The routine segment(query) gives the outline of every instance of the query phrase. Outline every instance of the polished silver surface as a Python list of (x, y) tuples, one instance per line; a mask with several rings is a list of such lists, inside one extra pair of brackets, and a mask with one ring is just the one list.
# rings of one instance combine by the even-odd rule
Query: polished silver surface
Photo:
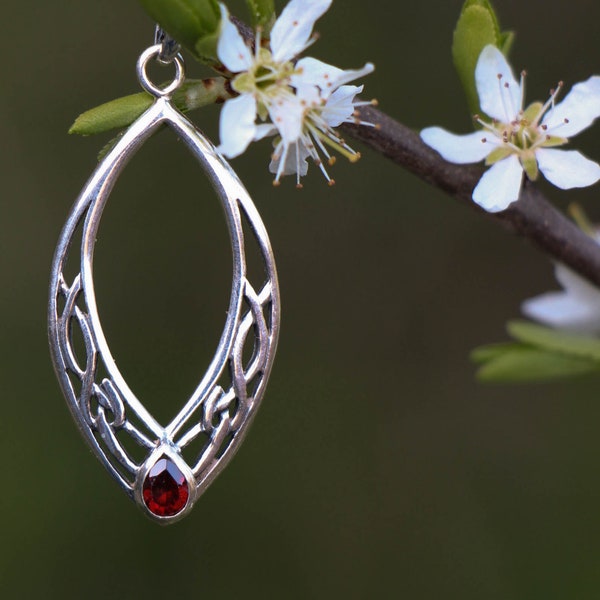
[(155, 44), (144, 51), (140, 56), (137, 62), (136, 69), (139, 81), (144, 90), (157, 98), (169, 98), (172, 93), (182, 84), (185, 78), (185, 72), (183, 60), (179, 54), (174, 55), (167, 65), (172, 62), (175, 66), (176, 70), (175, 79), (165, 87), (161, 88), (151, 81), (147, 74), (146, 69), (148, 62), (152, 59), (158, 60), (163, 49), (162, 44)]
[[(117, 144), (98, 166), (73, 207), (59, 239), (52, 266), (49, 303), (49, 340), (55, 371), (72, 414), (82, 434), (98, 458), (123, 489), (149, 516), (162, 523), (172, 522), (187, 514), (194, 502), (231, 459), (243, 438), (263, 396), (276, 350), (280, 317), (279, 291), (273, 255), (265, 227), (245, 188), (226, 161), (192, 123), (171, 105), (170, 96), (183, 80), (183, 62), (179, 54), (173, 57), (176, 69), (175, 80), (162, 90), (148, 79), (145, 68), (148, 61), (160, 55), (162, 44), (156, 44), (140, 55), (137, 69), (141, 85), (155, 97), (155, 102), (123, 135)], [(105, 337), (99, 317), (93, 278), (94, 249), (102, 213), (117, 179), (130, 158), (157, 129), (166, 125), (181, 139), (195, 156), (212, 184), (223, 208), (230, 236), (233, 259), (232, 289), (223, 332), (212, 362), (192, 395), (167, 425), (159, 423), (129, 387), (116, 365)], [(173, 517), (158, 517), (149, 512), (142, 498), (142, 486), (146, 475), (163, 453), (175, 461), (190, 485), (190, 497), (183, 511)], [(246, 268), (245, 232), (255, 238), (264, 269), (264, 280), (251, 281)], [(203, 440), (201, 449), (192, 460), (182, 458), (182, 450), (194, 440)], [(80, 252), (79, 260), (69, 259), (76, 267), (76, 275), (69, 278), (65, 273), (70, 250)], [(142, 449), (143, 459), (134, 457), (129, 440)], [(83, 352), (76, 348), (76, 338), (83, 339)], [(81, 235), (81, 248), (71, 247)]]

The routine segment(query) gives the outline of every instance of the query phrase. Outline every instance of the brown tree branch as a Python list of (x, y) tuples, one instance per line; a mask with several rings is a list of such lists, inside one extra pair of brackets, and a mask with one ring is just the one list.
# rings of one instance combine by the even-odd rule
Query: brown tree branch
[(497, 221), (518, 235), (528, 238), (539, 248), (553, 258), (567, 265), (600, 288), (600, 246), (555, 208), (535, 185), (528, 181), (522, 188), (520, 199), (506, 210), (498, 213), (488, 213), (473, 202), (472, 192), (483, 172), (479, 166), (466, 166), (453, 164), (446, 161), (435, 151), (424, 143), (418, 134), (375, 108), (368, 106), (360, 109), (361, 119), (380, 125), (376, 128), (347, 124), (342, 125), (345, 134), (363, 143), (419, 177), (428, 183), (443, 190), (482, 214)]
[[(361, 119), (376, 124), (377, 128), (344, 123), (341, 128), (347, 135), (362, 142), (432, 185), (441, 189), (483, 215), (495, 220), (516, 234), (527, 238), (540, 249), (554, 259), (565, 264), (600, 288), (600, 246), (553, 206), (533, 183), (526, 181), (521, 191), (520, 199), (503, 212), (489, 213), (473, 202), (472, 193), (482, 174), (482, 167), (470, 165), (465, 166), (447, 162), (435, 151), (424, 143), (416, 132), (371, 106), (366, 106), (359, 109)], [(254, 33), (243, 23), (235, 18), (236, 26), (250, 45), (254, 45)]]

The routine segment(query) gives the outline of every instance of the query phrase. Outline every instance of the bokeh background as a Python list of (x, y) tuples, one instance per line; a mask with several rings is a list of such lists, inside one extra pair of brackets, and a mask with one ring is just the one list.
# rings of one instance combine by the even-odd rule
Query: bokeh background
[[(478, 344), (503, 340), (505, 319), (519, 315), (520, 301), (555, 286), (550, 261), (537, 250), (366, 149), (357, 166), (340, 160), (332, 171), (338, 185), (329, 189), (313, 166), (301, 192), (288, 180), (276, 191), (267, 170), (269, 142), (259, 144), (233, 163), (254, 198), (268, 228), (277, 257), (283, 303), (282, 334), (274, 372), (261, 410), (241, 451), (184, 521), (163, 529), (150, 522), (128, 501), (81, 441), (60, 394), (49, 360), (46, 337), (46, 298), (51, 256), (66, 213), (95, 165), (96, 152), (110, 137), (79, 139), (65, 135), (73, 118), (85, 109), (138, 89), (133, 68), (138, 54), (152, 39), (152, 24), (134, 1), (54, 1), (3, 5), (0, 113), (1, 447), (0, 597), (5, 598), (389, 598), (486, 600), (583, 599), (600, 597), (600, 379), (519, 387), (478, 385), (467, 353)], [(102, 320), (119, 365), (136, 393), (163, 419), (170, 417), (195, 387), (216, 346), (227, 304), (231, 260), (220, 209), (193, 160), (170, 133), (162, 133), (149, 142), (126, 170), (105, 212), (96, 254), (96, 278)], [(450, 57), (451, 35), (462, 1), (398, 2), (339, 0), (317, 26), (322, 36), (309, 54), (348, 68), (373, 60), (378, 70), (365, 81), (367, 95), (379, 98), (382, 109), (415, 128), (437, 123), (465, 133), (471, 125)], [(539, 99), (561, 78), (569, 85), (600, 71), (597, 31), (600, 5), (589, 0), (496, 0), (503, 26), (518, 31), (511, 62), (529, 71), (528, 98)], [(575, 199), (600, 220), (599, 189), (550, 194), (562, 208)], [(200, 126), (216, 140), (218, 109), (213, 107), (194, 115)], [(600, 159), (598, 127), (579, 136), (579, 147)], [(189, 59), (188, 70), (193, 77), (207, 74)], [(243, 15), (243, 3), (231, 1), (231, 11)]]

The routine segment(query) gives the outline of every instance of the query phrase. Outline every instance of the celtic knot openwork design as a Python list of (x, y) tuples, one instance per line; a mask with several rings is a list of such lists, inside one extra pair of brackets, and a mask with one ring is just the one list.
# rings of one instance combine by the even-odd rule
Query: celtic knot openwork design
[[(167, 98), (160, 99), (131, 127), (98, 167), (75, 204), (60, 238), (54, 260), (50, 287), (49, 336), (55, 370), (71, 411), (83, 435), (101, 461), (125, 491), (153, 517), (166, 522), (182, 516), (233, 456), (262, 398), (273, 361), (279, 329), (279, 293), (274, 261), (266, 230), (246, 191), (227, 163), (185, 117), (172, 107)], [(230, 233), (233, 261), (232, 291), (225, 326), (214, 358), (192, 396), (167, 426), (158, 423), (131, 390), (116, 366), (105, 338), (98, 314), (93, 279), (93, 253), (102, 211), (118, 176), (131, 156), (158, 127), (168, 124), (197, 158), (212, 183), (222, 204)], [(184, 510), (171, 518), (153, 514), (143, 502), (143, 486), (158, 459), (165, 456), (174, 463), (188, 486), (189, 499)], [(245, 238), (248, 234), (255, 238), (264, 269), (264, 281), (251, 283), (247, 270)], [(79, 272), (70, 281), (65, 278), (65, 267), (73, 241), (79, 232), (81, 236), (81, 259)], [(191, 460), (181, 452), (195, 441), (200, 449)]]

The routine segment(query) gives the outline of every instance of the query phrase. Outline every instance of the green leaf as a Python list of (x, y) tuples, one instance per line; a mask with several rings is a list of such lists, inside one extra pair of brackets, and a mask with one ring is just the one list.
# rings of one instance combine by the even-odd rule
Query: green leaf
[[(216, 50), (220, 33), (220, 29), (211, 34), (208, 34), (198, 40), (194, 48), (196, 56), (201, 57), (216, 56)], [(201, 60), (213, 66), (219, 62), (217, 59), (213, 60), (207, 60), (206, 58)]]
[(600, 372), (600, 338), (562, 332), (526, 321), (512, 321), (507, 324), (508, 331), (516, 341), (483, 346), (472, 351), (471, 360), (476, 363), (482, 365), (477, 374), (481, 381), (511, 382), (543, 381), (576, 376), (594, 372)]
[(514, 383), (546, 381), (578, 376), (589, 373), (600, 371), (600, 363), (582, 358), (567, 356), (536, 348), (524, 347), (508, 349), (504, 352), (499, 352), (484, 364), (477, 373), (478, 379), (485, 382), (493, 382)]
[(471, 361), (482, 365), (477, 374), (480, 380), (488, 382), (517, 382), (540, 381), (577, 376), (593, 372), (600, 372), (600, 339), (593, 337), (562, 332), (526, 321), (512, 321), (507, 324), (508, 333), (518, 341), (484, 346), (476, 349), (471, 353)]
[(190, 51), (195, 57), (204, 62), (211, 64), (217, 63), (216, 42), (218, 38), (220, 23), (220, 10), (217, 0), (139, 0), (142, 6), (152, 19), (156, 22), (176, 40)]
[[(145, 91), (113, 100), (85, 112), (78, 117), (69, 130), (70, 134), (87, 135), (92, 135), (119, 128), (127, 127), (149, 108), (153, 101), (153, 97)], [(175, 106), (184, 112), (196, 109), (231, 97), (231, 93), (225, 85), (226, 81), (222, 76), (203, 80), (188, 80), (172, 95)]]
[(506, 53), (512, 44), (513, 34), (509, 32), (501, 33), (497, 17), (489, 0), (467, 0), (464, 4), (454, 32), (452, 51), (454, 64), (464, 89), (471, 114), (479, 113), (479, 101), (475, 83), (474, 72), (480, 53), (486, 45), (491, 44), (497, 47)]
[(507, 326), (509, 333), (518, 340), (541, 349), (574, 357), (580, 357), (600, 363), (600, 339), (588, 336), (566, 333), (528, 322), (522, 321), (511, 321)]
[(505, 343), (490, 344), (473, 349), (470, 355), (471, 361), (477, 364), (482, 364), (502, 355), (511, 350), (517, 349), (522, 347), (521, 344), (513, 342), (503, 342)]
[(268, 36), (275, 21), (275, 13), (274, 0), (246, 0), (246, 3), (251, 13), (251, 22), (254, 28), (262, 28), (265, 37), (269, 37)]
[(78, 116), (69, 129), (69, 134), (88, 135), (92, 135), (113, 129), (125, 127), (129, 125), (134, 121), (146, 110), (150, 107), (153, 101), (153, 96), (144, 92), (142, 92), (110, 101), (87, 111)]

